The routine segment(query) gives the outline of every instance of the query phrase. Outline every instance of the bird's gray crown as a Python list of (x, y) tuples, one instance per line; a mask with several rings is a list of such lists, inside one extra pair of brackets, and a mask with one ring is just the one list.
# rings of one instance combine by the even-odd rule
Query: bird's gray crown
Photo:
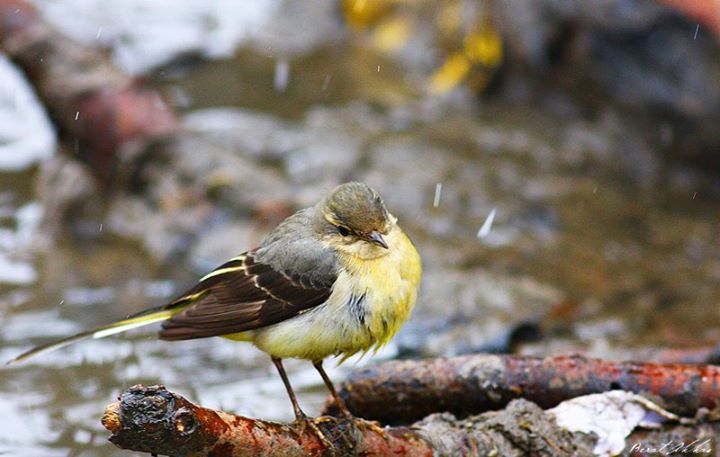
[(388, 213), (380, 194), (364, 183), (356, 182), (350, 182), (337, 186), (326, 198), (321, 205), (323, 214), (332, 224), (342, 226), (358, 233), (369, 233), (373, 231), (384, 231), (388, 220)]

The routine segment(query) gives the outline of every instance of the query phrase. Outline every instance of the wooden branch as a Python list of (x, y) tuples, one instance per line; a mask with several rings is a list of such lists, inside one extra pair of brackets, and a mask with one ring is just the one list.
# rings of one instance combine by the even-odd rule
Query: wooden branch
[(328, 417), (313, 419), (317, 428), (325, 437), (324, 441), (313, 428), (296, 423), (283, 424), (241, 417), (200, 407), (160, 386), (134, 386), (122, 394), (119, 401), (108, 406), (102, 419), (103, 425), (112, 432), (111, 442), (124, 449), (174, 456), (246, 456), (281, 455), (285, 456), (318, 455), (409, 455), (428, 456), (432, 455), (430, 444), (408, 428), (381, 429), (377, 424), (357, 419), (353, 421)]
[(281, 424), (242, 417), (200, 407), (160, 386), (134, 386), (121, 395), (120, 400), (107, 407), (101, 423), (112, 433), (110, 441), (124, 449), (178, 457), (315, 456), (345, 455), (380, 456), (483, 455), (522, 456), (590, 455), (595, 440), (586, 434), (575, 434), (559, 428), (551, 416), (532, 403), (522, 400), (513, 401), (505, 410), (459, 420), (448, 414), (435, 414), (409, 427), (385, 427), (360, 419), (349, 420), (323, 416), (312, 421), (325, 438), (320, 438), (316, 431), (299, 423)]
[(172, 109), (168, 107), (157, 92), (144, 87), (141, 82), (122, 73), (112, 62), (108, 54), (100, 49), (84, 46), (58, 32), (43, 20), (33, 6), (24, 0), (0, 0), (0, 48), (22, 68), (60, 128), (81, 159), (89, 163), (96, 174), (107, 181), (115, 177), (120, 162), (130, 162), (152, 147), (155, 142), (169, 136), (178, 129), (179, 123)]
[[(501, 408), (513, 399), (522, 397), (546, 408), (554, 406), (564, 400), (583, 395), (619, 389), (645, 395), (667, 409), (680, 415), (694, 416), (700, 408), (715, 409), (720, 405), (720, 367), (709, 365), (691, 365), (617, 362), (573, 356), (540, 358), (492, 355), (473, 355), (460, 357), (413, 361), (395, 361), (354, 371), (340, 387), (340, 394), (353, 414), (388, 424), (411, 423), (437, 411), (448, 411), (460, 417)], [(325, 411), (332, 413), (334, 408), (328, 407)]]

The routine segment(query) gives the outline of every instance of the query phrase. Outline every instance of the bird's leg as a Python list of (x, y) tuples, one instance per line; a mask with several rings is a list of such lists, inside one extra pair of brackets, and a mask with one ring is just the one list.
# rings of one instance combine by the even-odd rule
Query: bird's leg
[(295, 395), (283, 366), (282, 359), (272, 356), (270, 356), (279, 373), (292, 403), (297, 422), (301, 425), (301, 433), (304, 432), (305, 427), (310, 427), (316, 435), (325, 445), (330, 450), (334, 449), (332, 443), (327, 439), (319, 428), (301, 409)]
[(286, 373), (282, 363), (282, 359), (275, 357), (271, 357), (271, 358), (279, 373), (284, 384), (292, 404), (297, 421), (305, 421), (309, 418), (305, 414), (300, 407), (293, 390), (290, 384)]
[[(320, 374), (327, 388), (333, 397), (338, 408), (346, 419), (353, 421), (353, 425), (356, 423), (353, 415), (346, 406), (345, 402), (341, 399), (329, 377), (324, 370), (322, 364), (322, 360), (312, 363)], [(379, 422), (363, 420), (358, 422), (360, 424), (376, 432), (381, 436), (385, 436), (385, 432)]]
[[(336, 404), (350, 427), (348, 430), (352, 430), (356, 425), (354, 417), (350, 412), (343, 401), (339, 396), (332, 382), (322, 366), (323, 362), (322, 360), (318, 361), (314, 361), (313, 364), (316, 369), (320, 374), (327, 388), (330, 392)], [(340, 434), (349, 449), (353, 449), (355, 445), (355, 441), (345, 433)]]
[(330, 392), (338, 408), (345, 418), (349, 419), (353, 419), (354, 417), (338, 394), (332, 382), (324, 370), (322, 365), (324, 361), (320, 360), (321, 361), (314, 361), (313, 364), (316, 369), (320, 374), (327, 388)]

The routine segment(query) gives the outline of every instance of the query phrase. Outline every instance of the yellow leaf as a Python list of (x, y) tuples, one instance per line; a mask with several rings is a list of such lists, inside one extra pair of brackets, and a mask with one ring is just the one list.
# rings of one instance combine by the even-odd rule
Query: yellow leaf
[(441, 93), (448, 92), (459, 84), (467, 75), (470, 69), (470, 63), (468, 59), (463, 53), (455, 52), (448, 57), (443, 65), (431, 75), (430, 86), (430, 90), (436, 93)]
[(463, 45), (464, 51), (467, 56), (471, 61), (478, 62), (488, 67), (495, 67), (499, 65), (503, 56), (503, 49), (501, 37), (494, 28), (488, 24), (484, 24), (475, 32), (465, 37)]
[(343, 0), (342, 5), (343, 16), (348, 24), (353, 28), (362, 29), (369, 27), (390, 11), (394, 2), (391, 0)]
[(410, 22), (405, 17), (396, 17), (380, 23), (375, 29), (372, 38), (374, 45), (379, 49), (385, 52), (392, 52), (400, 49), (406, 44), (410, 36), (412, 29)]

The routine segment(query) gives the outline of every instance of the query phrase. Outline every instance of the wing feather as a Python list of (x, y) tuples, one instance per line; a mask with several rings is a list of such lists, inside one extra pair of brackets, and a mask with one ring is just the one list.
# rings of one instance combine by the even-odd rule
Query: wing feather
[(260, 328), (277, 323), (297, 315), (303, 311), (324, 303), (332, 292), (332, 287), (321, 286), (317, 287), (295, 281), (267, 264), (257, 261), (252, 252), (232, 259), (205, 276), (198, 285), (173, 302), (183, 301), (183, 297), (194, 297), (192, 304), (162, 323), (160, 338), (172, 340), (190, 339), (231, 334)]

